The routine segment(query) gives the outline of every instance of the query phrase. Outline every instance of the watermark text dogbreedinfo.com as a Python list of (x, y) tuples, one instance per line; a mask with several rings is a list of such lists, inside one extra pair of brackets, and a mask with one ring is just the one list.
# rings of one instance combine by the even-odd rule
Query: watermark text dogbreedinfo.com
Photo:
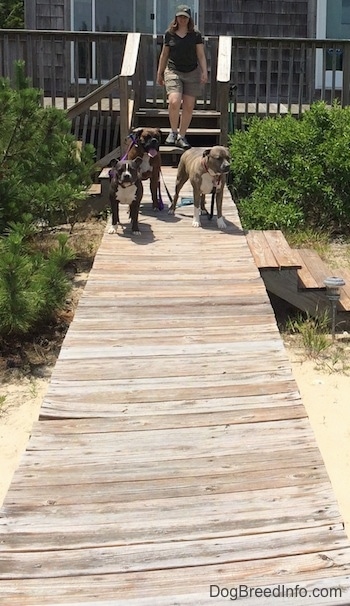
[(281, 584), (271, 587), (251, 587), (242, 584), (232, 587), (227, 587), (211, 584), (209, 589), (211, 598), (225, 598), (232, 601), (248, 598), (271, 598), (272, 601), (275, 598), (287, 598), (291, 599), (302, 598), (324, 598), (333, 599), (342, 597), (342, 589), (339, 587), (320, 588), (316, 587), (309, 589), (299, 585), (291, 586), (286, 586)]

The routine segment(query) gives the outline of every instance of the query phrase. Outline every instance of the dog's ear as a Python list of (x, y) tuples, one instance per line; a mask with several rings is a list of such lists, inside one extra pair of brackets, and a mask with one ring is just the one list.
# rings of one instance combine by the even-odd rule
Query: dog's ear
[(132, 134), (136, 136), (138, 138), (140, 138), (141, 137), (143, 132), (143, 128), (135, 128), (132, 130)]
[(211, 149), (209, 148), (203, 151), (203, 157), (209, 156)]
[(159, 139), (160, 141), (162, 137), (162, 132), (158, 127), (156, 130), (157, 136)]
[(118, 161), (118, 160), (114, 158), (110, 161), (110, 165), (111, 167), (115, 167)]

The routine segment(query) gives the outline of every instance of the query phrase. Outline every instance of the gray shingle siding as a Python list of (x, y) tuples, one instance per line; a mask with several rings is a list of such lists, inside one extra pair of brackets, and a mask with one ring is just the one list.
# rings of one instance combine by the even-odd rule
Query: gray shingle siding
[(305, 0), (205, 0), (204, 26), (206, 35), (224, 35), (277, 37), (281, 36), (296, 37), (308, 37), (308, 24), (309, 12), (312, 2)]

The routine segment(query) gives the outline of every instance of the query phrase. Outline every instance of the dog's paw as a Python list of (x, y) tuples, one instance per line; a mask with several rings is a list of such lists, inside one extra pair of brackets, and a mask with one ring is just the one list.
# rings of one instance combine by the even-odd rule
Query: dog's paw
[(132, 234), (134, 236), (136, 235), (137, 236), (141, 235), (141, 232), (139, 230), (135, 230), (135, 232), (133, 229)]
[(168, 209), (168, 213), (169, 215), (173, 215), (175, 214), (175, 210), (171, 205)]
[(201, 227), (200, 221), (196, 219), (193, 219), (192, 224), (192, 226), (197, 228)]
[(219, 229), (226, 229), (227, 227), (227, 225), (223, 217), (221, 217), (217, 219), (217, 225)]
[(117, 233), (117, 225), (111, 225), (108, 230), (108, 234), (113, 234)]

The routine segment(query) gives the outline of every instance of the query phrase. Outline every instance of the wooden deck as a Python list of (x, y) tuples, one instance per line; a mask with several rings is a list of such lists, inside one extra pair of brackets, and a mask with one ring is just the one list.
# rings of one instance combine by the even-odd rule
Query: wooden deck
[[(180, 206), (175, 217), (152, 213), (147, 183), (138, 237), (132, 237), (128, 228), (115, 235), (105, 234), (74, 319), (63, 344), (41, 412), (2, 509), (0, 523), (0, 606), (88, 605), (103, 606), (198, 606), (230, 603), (235, 590), (248, 591), (238, 603), (265, 606), (319, 604), (337, 605), (350, 603), (350, 547), (329, 480), (296, 385), (265, 289), (242, 230), (235, 207), (227, 191), (223, 209), (230, 226), (224, 233), (204, 217), (201, 230), (191, 227), (192, 206)], [(162, 174), (172, 192), (176, 170), (166, 167)], [(182, 196), (192, 196), (187, 185)]]

